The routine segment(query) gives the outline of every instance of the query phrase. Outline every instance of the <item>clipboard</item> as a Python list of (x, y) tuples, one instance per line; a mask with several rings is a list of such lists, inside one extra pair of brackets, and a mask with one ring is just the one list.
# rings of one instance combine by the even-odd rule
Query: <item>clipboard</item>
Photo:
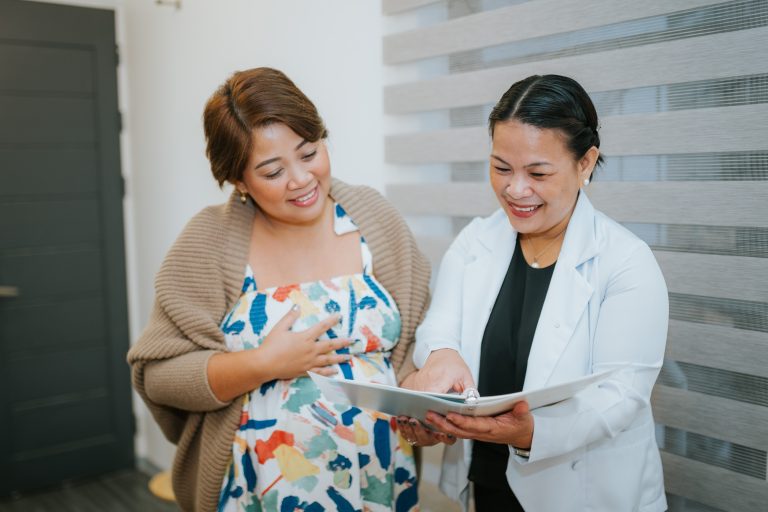
[(464, 396), (458, 394), (421, 392), (387, 385), (350, 380), (341, 380), (309, 372), (307, 373), (329, 402), (378, 411), (393, 416), (406, 416), (416, 418), (423, 421), (430, 410), (445, 415), (450, 412), (473, 416), (494, 416), (511, 410), (518, 401), (526, 400), (531, 410), (557, 403), (572, 397), (579, 392), (606, 379), (617, 370), (613, 369), (543, 388), (502, 395), (488, 396), (465, 400)]

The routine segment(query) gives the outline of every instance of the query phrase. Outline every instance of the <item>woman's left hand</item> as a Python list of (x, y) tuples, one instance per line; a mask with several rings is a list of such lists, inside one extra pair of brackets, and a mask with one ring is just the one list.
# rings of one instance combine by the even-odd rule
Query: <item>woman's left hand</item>
[(404, 416), (397, 417), (398, 428), (402, 437), (412, 446), (431, 446), (441, 442), (450, 445), (455, 444), (456, 438), (450, 435), (444, 433), (431, 430), (427, 428), (420, 422), (417, 419)]
[(531, 447), (534, 428), (534, 422), (527, 403), (523, 401), (517, 403), (511, 411), (492, 417), (474, 417), (451, 413), (444, 417), (431, 411), (426, 415), (426, 422), (443, 433), (452, 435), (456, 438), (470, 439), (509, 445), (526, 450)]

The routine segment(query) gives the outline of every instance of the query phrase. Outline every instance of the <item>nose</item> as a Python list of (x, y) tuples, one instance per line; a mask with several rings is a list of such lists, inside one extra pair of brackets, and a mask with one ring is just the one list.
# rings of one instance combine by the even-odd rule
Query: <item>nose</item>
[(292, 166), (290, 170), (290, 175), (289, 188), (293, 190), (299, 190), (306, 187), (313, 180), (313, 176), (308, 167), (300, 164)]
[(523, 173), (516, 173), (511, 176), (507, 185), (505, 188), (505, 192), (511, 199), (521, 199), (530, 196), (532, 192), (530, 185), (526, 177)]

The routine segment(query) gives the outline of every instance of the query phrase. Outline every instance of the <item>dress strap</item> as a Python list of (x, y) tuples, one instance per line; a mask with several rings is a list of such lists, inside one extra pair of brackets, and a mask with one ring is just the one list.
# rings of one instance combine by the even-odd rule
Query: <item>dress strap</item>
[[(341, 235), (357, 231), (360, 232), (358, 227), (340, 204), (334, 203), (334, 230), (337, 235)], [(372, 265), (372, 255), (367, 243), (361, 233), (360, 238), (363, 274), (370, 274), (373, 272)]]
[(372, 265), (372, 254), (364, 237), (361, 235), (360, 237), (361, 251), (363, 267), (363, 274), (372, 274), (373, 270)]
[(346, 212), (340, 204), (336, 203), (334, 205), (334, 231), (338, 236), (353, 232), (359, 231), (359, 229), (352, 219)]
[(242, 287), (241, 292), (242, 293), (254, 292), (258, 290), (255, 280), (252, 268), (251, 268), (250, 264), (246, 264), (245, 275)]

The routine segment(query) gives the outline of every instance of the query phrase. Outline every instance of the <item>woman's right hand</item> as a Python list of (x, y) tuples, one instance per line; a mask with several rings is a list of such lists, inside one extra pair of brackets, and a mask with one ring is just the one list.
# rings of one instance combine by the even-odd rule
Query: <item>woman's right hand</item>
[(273, 328), (257, 350), (253, 351), (253, 356), (260, 359), (275, 379), (291, 379), (304, 375), (308, 370), (322, 375), (329, 376), (338, 372), (331, 366), (350, 360), (349, 354), (336, 354), (336, 350), (345, 348), (352, 344), (353, 340), (341, 338), (318, 341), (320, 336), (339, 323), (340, 315), (334, 314), (303, 331), (294, 332), (290, 329), (300, 316), (300, 310), (299, 306), (294, 306)]
[[(445, 393), (451, 391), (462, 393), (466, 390), (475, 387), (474, 380), (468, 367), (457, 351), (452, 349), (441, 349), (432, 352), (425, 363), (424, 367), (410, 375), (401, 383), (401, 387), (422, 391)], [(451, 446), (457, 439), (452, 435), (426, 427), (416, 419), (402, 416), (397, 419), (401, 434), (408, 443), (414, 446), (430, 446), (441, 442)]]
[(276, 379), (290, 379), (304, 375), (309, 370), (329, 377), (338, 371), (332, 365), (350, 360), (348, 354), (338, 354), (334, 352), (349, 346), (353, 341), (349, 339), (333, 339), (317, 341), (320, 336), (339, 322), (339, 315), (334, 315), (303, 331), (293, 332), (291, 328), (300, 315), (299, 308), (292, 308), (274, 327), (257, 349), (217, 353), (208, 359), (207, 375), (210, 388), (216, 398), (225, 403), (266, 383)]
[(412, 374), (402, 383), (402, 387), (423, 391), (443, 393), (453, 391), (461, 393), (470, 388), (476, 388), (471, 372), (461, 356), (455, 349), (440, 349), (432, 352), (427, 359), (424, 367)]

